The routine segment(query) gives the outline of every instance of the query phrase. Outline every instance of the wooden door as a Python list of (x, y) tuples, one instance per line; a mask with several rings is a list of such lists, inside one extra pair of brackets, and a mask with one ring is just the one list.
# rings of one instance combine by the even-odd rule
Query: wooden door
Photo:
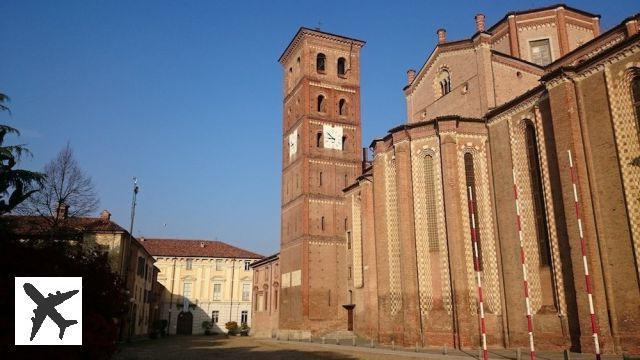
[(180, 312), (178, 316), (177, 323), (177, 334), (180, 335), (184, 334), (185, 335), (191, 335), (193, 326), (193, 316), (191, 312), (188, 311), (184, 312)]

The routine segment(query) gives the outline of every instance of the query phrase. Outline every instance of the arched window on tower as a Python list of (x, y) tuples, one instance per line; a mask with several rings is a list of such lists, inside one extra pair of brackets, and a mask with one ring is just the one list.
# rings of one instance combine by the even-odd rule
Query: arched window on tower
[(338, 107), (339, 111), (339, 115), (347, 115), (346, 102), (346, 100), (344, 99), (340, 99), (339, 102)]
[(525, 120), (525, 140), (526, 150), (529, 172), (529, 178), (531, 186), (532, 207), (537, 237), (538, 241), (539, 257), (541, 266), (550, 266), (551, 262), (550, 244), (547, 229), (547, 222), (545, 214), (545, 209), (543, 193), (541, 172), (539, 160), (535, 129), (533, 124), (529, 120)]
[(317, 111), (320, 112), (324, 112), (325, 110), (325, 97), (322, 95), (318, 95), (317, 100)]
[(323, 215), (321, 218), (321, 230), (324, 231), (325, 229), (325, 218)]
[(325, 71), (325, 66), (326, 58), (325, 54), (321, 53), (319, 53), (317, 54), (316, 63), (316, 68), (317, 72), (322, 73), (326, 72)]
[(346, 72), (346, 59), (342, 57), (340, 57), (337, 61), (337, 74), (340, 76), (345, 76)]
[(449, 71), (445, 69), (441, 70), (437, 77), (437, 80), (439, 84), (441, 94), (439, 95), (443, 96), (451, 92), (451, 79)]
[(344, 136), (342, 138), (341, 148), (343, 151), (346, 150), (347, 144), (347, 138), (348, 137)]
[(483, 271), (483, 264), (481, 233), (478, 226), (481, 221), (478, 216), (477, 207), (477, 193), (475, 179), (475, 172), (473, 160), (473, 155), (470, 153), (465, 153), (464, 158), (465, 177), (466, 183), (467, 200), (470, 200), (468, 190), (470, 187), (473, 197), (472, 206), (469, 207), (469, 224), (474, 216), (476, 228), (476, 236), (478, 255), (477, 264), (474, 264), (474, 268), (480, 271)]
[(318, 147), (318, 148), (322, 146), (322, 132), (318, 132), (316, 135), (316, 147)]
[(632, 79), (632, 100), (635, 113), (637, 131), (640, 138), (640, 73)]

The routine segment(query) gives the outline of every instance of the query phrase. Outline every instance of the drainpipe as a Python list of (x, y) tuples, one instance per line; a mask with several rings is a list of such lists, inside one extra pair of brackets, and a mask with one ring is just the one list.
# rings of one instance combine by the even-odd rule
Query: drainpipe
[[(600, 256), (599, 263), (603, 278), (604, 284), (604, 293), (608, 316), (610, 333), (613, 339), (615, 353), (620, 353), (622, 350), (619, 333), (618, 315), (613, 297), (612, 281), (610, 272), (606, 265), (610, 263), (607, 248), (602, 242), (598, 229), (598, 218), (594, 209), (593, 213), (594, 229), (595, 236), (597, 240), (596, 243)], [(572, 83), (578, 109), (578, 118), (580, 126), (580, 135), (584, 154), (588, 153), (585, 147), (584, 131), (582, 121), (584, 121), (584, 107), (581, 95), (581, 92), (576, 81), (573, 77), (569, 77)], [(587, 172), (587, 179), (590, 189), (592, 188), (592, 181), (588, 161), (585, 167)], [(593, 197), (593, 190), (589, 195), (592, 208), (596, 202)]]
[[(455, 279), (452, 274), (450, 249), (449, 244), (449, 236), (446, 224), (447, 220), (445, 215), (445, 224), (444, 228), (447, 250), (447, 259), (449, 279), (451, 300), (453, 340), (453, 346), (457, 349), (461, 349), (461, 340), (459, 330), (459, 321), (457, 311), (457, 302), (455, 291)], [(436, 123), (436, 132), (438, 137), (440, 160), (440, 168), (441, 174), (444, 174), (442, 139), (439, 128), (438, 123)], [(443, 209), (445, 206), (445, 189), (443, 175), (441, 175), (442, 193)]]
[(170, 299), (168, 311), (167, 333), (170, 334), (170, 327), (171, 319), (172, 305), (174, 288), (175, 280), (175, 276), (176, 258), (174, 258), (173, 261), (172, 279), (171, 286), (170, 295)]

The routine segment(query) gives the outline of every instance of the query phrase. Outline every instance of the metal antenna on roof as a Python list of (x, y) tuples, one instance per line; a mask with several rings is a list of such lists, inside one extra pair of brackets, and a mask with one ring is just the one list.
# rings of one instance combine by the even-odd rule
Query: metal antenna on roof
[(322, 24), (321, 20), (318, 20), (318, 24), (316, 28), (314, 29), (320, 31), (321, 29)]

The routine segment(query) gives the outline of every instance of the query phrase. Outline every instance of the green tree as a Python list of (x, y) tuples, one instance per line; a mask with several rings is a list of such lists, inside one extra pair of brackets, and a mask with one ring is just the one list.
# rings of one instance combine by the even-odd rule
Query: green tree
[[(33, 194), (38, 191), (44, 179), (43, 175), (39, 173), (15, 168), (22, 156), (31, 154), (24, 144), (8, 145), (5, 144), (5, 137), (10, 134), (19, 136), (20, 134), (18, 130), (10, 126), (0, 124), (0, 216), (10, 212)], [(4, 94), (0, 93), (0, 111), (10, 112), (6, 104), (9, 98)]]

